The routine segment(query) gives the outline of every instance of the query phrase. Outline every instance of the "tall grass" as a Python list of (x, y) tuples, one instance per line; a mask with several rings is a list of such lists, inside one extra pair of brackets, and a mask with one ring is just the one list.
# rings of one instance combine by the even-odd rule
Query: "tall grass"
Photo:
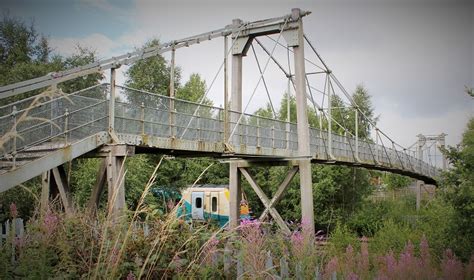
[[(271, 225), (255, 221), (244, 221), (234, 230), (223, 229), (211, 224), (185, 221), (177, 216), (178, 203), (167, 215), (153, 216), (145, 200), (155, 180), (163, 159), (158, 163), (144, 189), (135, 209), (126, 211), (118, 218), (110, 208), (99, 211), (91, 218), (89, 209), (78, 208), (71, 215), (65, 215), (57, 201), (51, 202), (43, 213), (38, 209), (27, 225), (26, 234), (18, 238), (11, 231), (0, 249), (0, 279), (25, 278), (39, 279), (60, 278), (85, 279), (166, 279), (174, 277), (181, 279), (207, 279), (230, 278), (251, 279), (273, 279), (283, 273), (283, 264), (287, 264), (286, 274), (290, 278), (312, 278), (318, 274), (321, 279), (332, 279), (334, 275), (341, 279), (472, 279), (474, 275), (474, 257), (465, 265), (447, 248), (440, 260), (432, 257), (432, 250), (424, 236), (417, 247), (410, 242), (399, 244), (402, 239), (383, 240), (377, 235), (371, 240), (355, 238), (344, 226), (338, 227), (332, 235), (328, 245), (323, 248), (317, 245), (317, 239), (304, 221), (289, 235), (274, 230)], [(19, 214), (13, 203), (10, 208), (11, 219)], [(393, 239), (398, 233), (386, 231), (388, 237)]]

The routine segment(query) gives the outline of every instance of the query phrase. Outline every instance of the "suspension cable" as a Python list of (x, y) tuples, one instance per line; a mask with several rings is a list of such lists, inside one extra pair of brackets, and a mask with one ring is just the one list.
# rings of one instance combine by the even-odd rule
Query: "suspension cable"
[[(187, 125), (183, 132), (179, 138), (180, 139), (182, 139), (188, 130), (188, 129), (192, 122), (195, 118), (196, 114), (200, 108), (213, 85), (221, 71), (225, 63), (225, 57), (219, 68), (212, 81), (210, 85), (202, 97), (199, 103)], [(244, 23), (239, 29), (237, 35), (232, 42), (231, 47), (227, 51), (226, 55), (228, 56), (230, 53), (238, 38), (242, 31), (248, 24), (249, 23)]]
[(262, 71), (258, 58), (256, 54), (255, 49), (252, 42), (251, 46), (256, 62), (260, 73), (262, 76), (262, 81), (264, 85), (266, 91), (272, 111), (274, 119), (276, 117), (276, 113), (273, 104), (268, 88), (264, 77)]

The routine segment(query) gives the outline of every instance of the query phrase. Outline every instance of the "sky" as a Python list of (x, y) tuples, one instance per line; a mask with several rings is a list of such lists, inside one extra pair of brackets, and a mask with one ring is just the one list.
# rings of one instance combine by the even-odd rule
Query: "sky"
[[(474, 100), (464, 92), (465, 86), (474, 87), (474, 1), (464, 0), (426, 0), (296, 1), (266, 0), (215, 1), (109, 0), (0, 0), (0, 10), (28, 21), (34, 21), (37, 30), (48, 37), (55, 52), (64, 56), (73, 53), (77, 44), (94, 49), (99, 57), (104, 59), (132, 51), (154, 37), (165, 42), (221, 28), (231, 23), (234, 18), (250, 21), (287, 15), (295, 7), (313, 12), (304, 19), (304, 31), (330, 68), (349, 92), (353, 92), (357, 85), (363, 85), (372, 97), (375, 112), (379, 117), (378, 126), (397, 142), (405, 146), (414, 144), (417, 134), (434, 134), (447, 133), (447, 144), (454, 145), (460, 141), (468, 119), (474, 116)], [(209, 85), (218, 71), (224, 57), (223, 40), (220, 38), (176, 51), (176, 63), (182, 68), (183, 84), (192, 72), (201, 74)], [(253, 53), (249, 52), (244, 59), (243, 92), (243, 104), (249, 114), (268, 102), (263, 85), (256, 86), (260, 77)], [(279, 101), (287, 88), (287, 80), (273, 63), (269, 62), (265, 77), (273, 101), (278, 108)], [(216, 106), (223, 105), (223, 76), (220, 72), (208, 95)], [(287, 51), (277, 46), (274, 55), (288, 67)], [(266, 65), (268, 59), (260, 49), (255, 49), (262, 68)], [(127, 67), (121, 67), (118, 76), (118, 82), (123, 84)], [(262, 41), (270, 51), (275, 44), (269, 39), (264, 37)], [(308, 59), (316, 59), (307, 46), (305, 51)], [(315, 87), (322, 88), (322, 82), (314, 79)]]

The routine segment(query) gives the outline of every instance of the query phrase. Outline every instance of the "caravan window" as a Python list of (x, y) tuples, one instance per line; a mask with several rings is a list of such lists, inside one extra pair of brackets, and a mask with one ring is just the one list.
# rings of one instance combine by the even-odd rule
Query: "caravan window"
[(197, 208), (201, 208), (202, 206), (202, 199), (201, 197), (197, 197), (195, 201), (195, 207)]
[(217, 204), (218, 200), (217, 202), (217, 197), (212, 197), (212, 201), (211, 205), (212, 203), (212, 209), (211, 207), (212, 212), (216, 212), (217, 210)]

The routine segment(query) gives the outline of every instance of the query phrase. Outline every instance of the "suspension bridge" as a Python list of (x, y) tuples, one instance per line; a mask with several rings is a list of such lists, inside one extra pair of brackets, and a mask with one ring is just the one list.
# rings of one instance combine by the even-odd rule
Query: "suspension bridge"
[[(78, 157), (98, 157), (103, 159), (90, 200), (90, 206), (95, 207), (104, 188), (108, 186), (109, 206), (117, 216), (125, 206), (124, 177), (123, 163), (126, 157), (141, 153), (156, 153), (190, 157), (207, 156), (229, 161), (230, 213), (230, 226), (237, 226), (241, 193), (241, 175), (247, 180), (267, 208), (260, 218), (270, 215), (283, 230), (289, 230), (274, 207), (295, 175), (299, 172), (301, 189), (302, 219), (313, 222), (311, 163), (334, 164), (386, 171), (409, 176), (425, 183), (435, 184), (440, 169), (426, 156), (427, 140), (435, 140), (439, 146), (444, 146), (444, 135), (427, 137), (420, 135), (418, 141), (411, 147), (406, 148), (399, 145), (366, 116), (323, 60), (303, 31), (303, 18), (310, 13), (293, 8), (292, 13), (281, 17), (246, 23), (237, 19), (224, 28), (159, 45), (80, 67), (1, 87), (0, 99), (31, 93), (26, 97), (0, 107), (0, 193), (37, 176), (42, 176), (42, 203), (46, 202), (53, 193), (59, 195), (66, 211), (71, 209), (67, 178), (62, 165)], [(175, 53), (181, 48), (219, 38), (224, 38), (224, 59), (217, 73), (224, 72), (224, 86), (222, 92), (225, 100), (223, 108), (203, 104), (209, 89), (198, 103), (175, 98)], [(270, 102), (273, 106), (264, 75), (269, 63), (277, 65), (288, 81), (287, 99), (293, 89), (296, 100), (296, 124), (288, 120), (279, 120), (273, 110), (273, 117), (269, 118), (247, 113), (247, 109), (260, 84), (264, 85)], [(116, 84), (116, 68), (171, 51), (170, 94), (156, 94)], [(273, 198), (269, 199), (258, 185), (247, 168), (260, 165), (287, 165), (292, 167)], [(242, 107), (242, 61), (251, 48), (254, 54), (257, 45), (267, 54), (264, 65), (257, 62), (260, 78), (246, 106)], [(63, 94), (57, 85), (73, 79), (110, 70), (110, 82), (82, 89), (74, 93)], [(338, 122), (335, 118), (331, 100), (338, 94), (344, 95), (353, 110), (355, 130), (348, 129), (344, 117)], [(283, 47), (293, 55), (294, 74), (283, 65), (273, 54), (276, 47)], [(312, 108), (319, 119), (319, 127), (310, 127), (308, 120), (308, 108)], [(360, 123), (369, 124), (372, 130), (371, 137), (358, 137)], [(273, 46), (269, 49), (258, 39), (263, 36), (272, 38)], [(318, 60), (313, 62), (305, 56), (305, 45)], [(320, 76), (320, 84), (311, 83), (311, 76)], [(307, 66), (316, 66), (317, 71), (306, 71)], [(231, 78), (228, 82), (229, 60), (231, 60)], [(334, 132), (332, 127), (339, 127), (343, 133)], [(317, 93), (323, 99), (318, 102)], [(209, 88), (215, 84), (215, 77)]]

